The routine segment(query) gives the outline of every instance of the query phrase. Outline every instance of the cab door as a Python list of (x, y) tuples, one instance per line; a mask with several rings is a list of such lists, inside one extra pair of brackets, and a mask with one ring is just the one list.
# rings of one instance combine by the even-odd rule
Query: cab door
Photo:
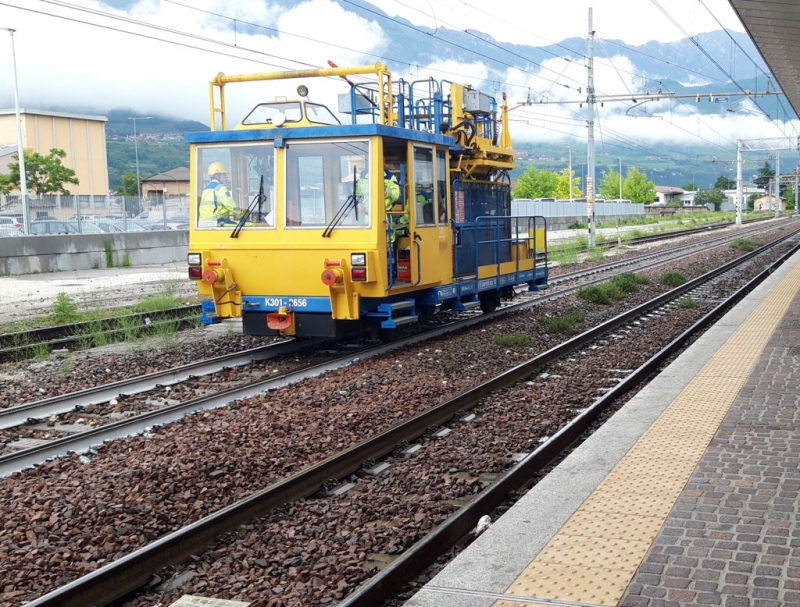
[(437, 284), (451, 275), (451, 257), (448, 239), (450, 232), (447, 223), (447, 163), (445, 150), (436, 150), (433, 146), (413, 145), (411, 168), (409, 179), (410, 189), (408, 202), (410, 209), (409, 240), (410, 246), (411, 276), (413, 284)]

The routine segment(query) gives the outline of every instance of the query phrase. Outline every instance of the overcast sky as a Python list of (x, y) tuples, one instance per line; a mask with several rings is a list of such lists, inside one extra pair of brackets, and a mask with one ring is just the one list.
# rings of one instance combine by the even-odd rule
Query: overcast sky
[[(335, 59), (339, 65), (362, 65), (387, 55), (398, 41), (388, 40), (381, 19), (364, 20), (329, 0), (308, 0), (287, 11), (264, 0), (72, 0), (4, 0), (0, 8), (0, 27), (13, 29), (21, 106), (34, 109), (49, 106), (78, 106), (99, 112), (121, 107), (145, 114), (159, 112), (209, 123), (208, 82), (218, 72), (231, 74), (324, 66), (327, 59)], [(469, 28), (490, 34), (497, 40), (540, 46), (588, 34), (588, 7), (593, 6), (593, 26), (598, 37), (639, 45), (651, 40), (672, 41), (723, 27), (744, 31), (727, 0), (491, 0), (374, 0), (383, 11), (428, 27)], [(710, 142), (730, 150), (737, 138), (779, 136), (782, 130), (747, 110), (747, 102), (736, 107), (746, 111), (697, 118), (686, 105), (665, 102), (648, 110), (658, 118), (634, 118), (625, 115), (626, 106), (600, 110), (600, 126), (624, 139)], [(585, 110), (575, 106), (542, 109), (522, 108), (514, 113), (513, 137), (518, 140), (585, 140)], [(558, 57), (543, 64), (545, 79), (510, 69), (502, 84), (513, 103), (523, 99), (528, 86), (538, 96), (547, 90), (550, 99), (575, 99), (576, 91), (553, 85), (556, 78), (561, 82), (585, 83), (587, 70), (579, 61), (568, 64)], [(597, 65), (596, 84), (598, 91), (638, 91), (642, 82), (628, 63), (623, 60)], [(479, 59), (461, 64), (439, 62), (410, 75), (478, 84), (488, 71)], [(289, 89), (275, 92), (263, 84), (226, 88), (230, 108), (241, 114), (257, 102), (282, 94), (292, 95), (296, 82)], [(0, 30), (0, 106), (13, 107), (13, 78), (10, 35)], [(232, 31), (229, 18), (270, 27), (248, 35)], [(321, 95), (343, 85), (336, 81), (312, 89), (314, 100), (334, 105)]]

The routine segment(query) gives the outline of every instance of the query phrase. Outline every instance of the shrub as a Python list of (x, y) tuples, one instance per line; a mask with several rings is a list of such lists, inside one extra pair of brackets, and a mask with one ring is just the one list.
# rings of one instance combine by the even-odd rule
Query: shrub
[(685, 309), (691, 309), (696, 308), (700, 305), (697, 302), (689, 298), (679, 300), (678, 304), (678, 308)]
[(53, 323), (60, 324), (70, 324), (76, 322), (80, 316), (77, 310), (77, 305), (66, 293), (62, 292), (57, 295), (55, 302), (52, 305), (50, 317)]
[(611, 300), (605, 288), (601, 285), (590, 285), (577, 289), (576, 296), (580, 298), (594, 303), (606, 305), (611, 303)]
[(684, 275), (677, 271), (671, 270), (665, 272), (660, 276), (659, 281), (663, 285), (675, 287), (683, 284), (687, 281)]

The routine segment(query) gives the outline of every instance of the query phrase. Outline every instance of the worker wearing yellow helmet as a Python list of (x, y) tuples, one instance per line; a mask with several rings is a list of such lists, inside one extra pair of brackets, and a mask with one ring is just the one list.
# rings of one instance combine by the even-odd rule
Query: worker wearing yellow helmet
[(211, 220), (216, 220), (216, 225), (222, 226), (229, 225), (235, 225), (242, 214), (241, 210), (236, 204), (227, 186), (228, 178), (227, 168), (220, 162), (212, 162), (207, 170), (211, 180), (203, 191), (200, 199), (199, 214), (200, 225), (207, 225)]

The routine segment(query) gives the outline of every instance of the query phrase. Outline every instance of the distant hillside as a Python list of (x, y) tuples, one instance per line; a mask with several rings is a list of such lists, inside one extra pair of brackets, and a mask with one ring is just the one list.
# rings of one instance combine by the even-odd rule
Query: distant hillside
[(189, 132), (210, 131), (209, 127), (197, 121), (181, 119), (155, 115), (150, 115), (150, 119), (143, 119), (147, 115), (141, 114), (129, 109), (111, 109), (105, 115), (109, 118), (106, 127), (106, 134), (108, 139), (124, 138), (133, 135), (133, 121), (130, 117), (136, 117), (136, 129), (137, 135), (148, 134), (183, 134)]

